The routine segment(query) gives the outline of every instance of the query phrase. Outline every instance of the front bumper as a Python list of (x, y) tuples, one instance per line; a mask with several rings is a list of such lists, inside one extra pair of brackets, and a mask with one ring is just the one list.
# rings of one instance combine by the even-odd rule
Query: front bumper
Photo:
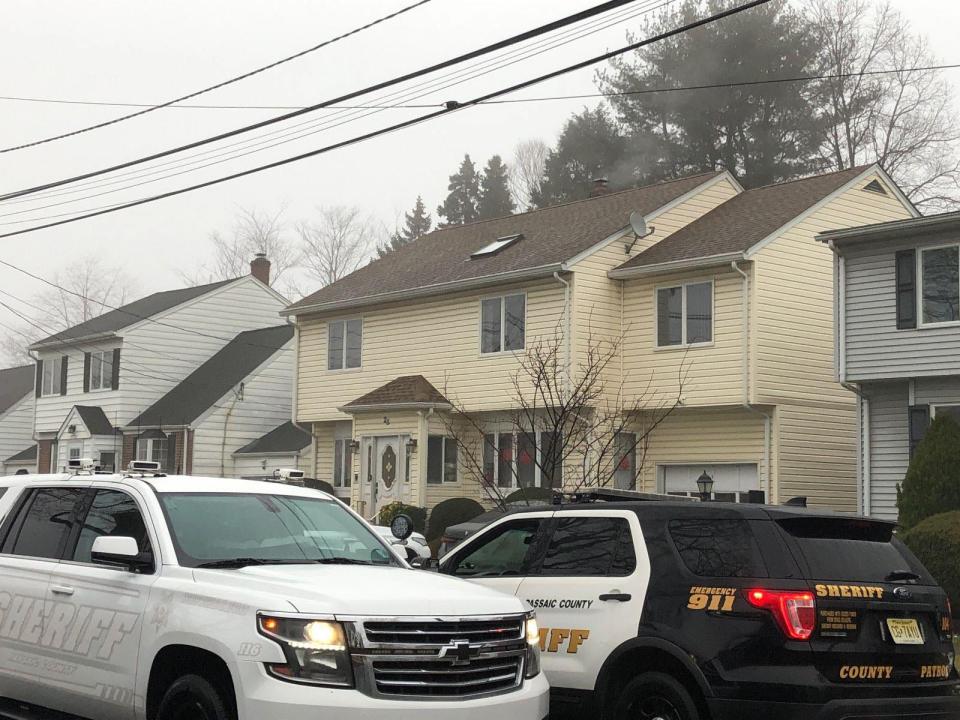
[(741, 720), (745, 718), (775, 718), (779, 720), (960, 720), (960, 697), (908, 698), (891, 697), (882, 699), (835, 700), (821, 705), (798, 703), (710, 699), (708, 703), (713, 720)]
[(242, 661), (239, 665), (237, 696), (239, 720), (317, 720), (328, 717), (340, 720), (379, 720), (415, 717), (419, 720), (491, 720), (545, 720), (549, 711), (549, 684), (542, 673), (532, 680), (526, 680), (520, 689), (501, 695), (461, 701), (436, 701), (379, 699), (367, 696), (355, 690), (323, 688), (285, 682), (268, 676), (260, 663)]

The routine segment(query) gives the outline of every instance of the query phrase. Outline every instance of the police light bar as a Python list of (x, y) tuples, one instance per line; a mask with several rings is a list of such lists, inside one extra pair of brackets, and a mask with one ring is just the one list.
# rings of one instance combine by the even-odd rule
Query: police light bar
[(128, 469), (131, 471), (136, 472), (159, 473), (161, 469), (160, 463), (155, 461), (134, 460), (129, 463)]
[(72, 458), (68, 460), (67, 467), (69, 470), (82, 471), (93, 471), (96, 467), (92, 458)]
[(288, 468), (281, 468), (274, 471), (274, 476), (284, 480), (303, 479), (305, 476), (305, 471)]

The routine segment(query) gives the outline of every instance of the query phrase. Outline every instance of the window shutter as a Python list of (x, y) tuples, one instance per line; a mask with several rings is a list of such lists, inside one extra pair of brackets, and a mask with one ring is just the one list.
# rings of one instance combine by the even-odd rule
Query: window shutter
[(175, 474), (181, 473), (176, 463), (177, 437), (178, 437), (176, 433), (169, 433), (167, 436), (167, 460), (166, 467), (161, 469), (167, 472), (171, 472)]
[(67, 393), (68, 362), (69, 360), (67, 355), (62, 356), (61, 375), (61, 382), (60, 395), (66, 395)]
[(91, 353), (84, 353), (83, 389), (84, 394), (90, 392), (90, 375), (91, 357)]
[(908, 409), (909, 417), (909, 447), (910, 457), (912, 458), (917, 447), (923, 439), (926, 433), (930, 423), (930, 409), (929, 405), (920, 405), (918, 406), (912, 406)]
[(36, 364), (36, 372), (35, 395), (37, 398), (41, 397), (42, 390), (43, 372), (43, 360), (38, 360)]
[(119, 390), (120, 361), (121, 349), (116, 347), (113, 351), (113, 358), (112, 371), (111, 386), (112, 390)]
[(898, 329), (915, 329), (917, 325), (916, 250), (904, 250), (896, 253), (896, 313)]

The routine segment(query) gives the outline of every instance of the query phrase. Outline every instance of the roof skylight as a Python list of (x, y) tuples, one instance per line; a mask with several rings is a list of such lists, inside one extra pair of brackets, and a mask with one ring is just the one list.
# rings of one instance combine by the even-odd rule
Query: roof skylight
[(485, 246), (471, 254), (471, 258), (478, 258), (493, 255), (511, 245), (523, 238), (523, 234), (513, 234), (515, 235), (504, 236)]

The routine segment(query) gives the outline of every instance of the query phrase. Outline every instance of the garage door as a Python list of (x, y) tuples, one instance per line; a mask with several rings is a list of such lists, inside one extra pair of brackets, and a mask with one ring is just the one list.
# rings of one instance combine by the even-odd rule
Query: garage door
[(705, 472), (714, 479), (713, 499), (718, 501), (735, 502), (748, 502), (748, 492), (761, 490), (757, 464), (700, 464), (696, 465), (660, 465), (660, 473), (663, 492), (675, 495), (698, 496), (697, 479)]

